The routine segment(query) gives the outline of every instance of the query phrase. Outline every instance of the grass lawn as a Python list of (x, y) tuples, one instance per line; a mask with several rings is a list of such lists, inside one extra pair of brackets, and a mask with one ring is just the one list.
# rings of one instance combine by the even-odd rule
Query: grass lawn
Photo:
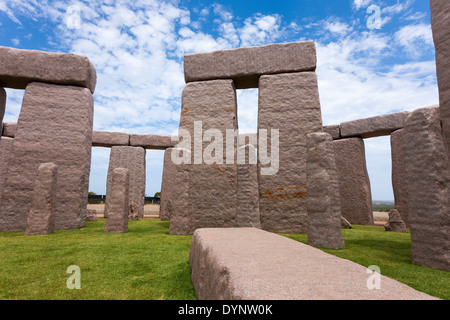
[[(196, 299), (190, 276), (191, 271), (188, 264), (191, 236), (177, 236), (168, 234), (169, 222), (164, 222), (158, 219), (145, 219), (129, 222), (129, 232), (125, 234), (107, 234), (103, 232), (105, 220), (100, 218), (97, 222), (86, 222), (86, 227), (76, 230), (57, 231), (50, 235), (26, 236), (22, 233), (0, 233), (0, 299), (36, 300), (71, 299), (89, 299), (155, 300), (159, 299), (174, 300), (189, 300)], [(410, 234), (404, 234), (385, 232), (383, 227), (354, 226), (353, 229), (343, 231), (347, 249), (325, 251), (356, 262), (365, 266), (378, 265), (382, 274), (398, 280), (428, 294), (444, 299), (450, 299), (450, 272), (440, 271), (410, 264)], [(68, 289), (66, 283), (71, 274), (65, 272), (70, 265), (79, 265), (81, 273), (81, 290)], [(307, 243), (307, 235), (284, 235), (290, 238)]]

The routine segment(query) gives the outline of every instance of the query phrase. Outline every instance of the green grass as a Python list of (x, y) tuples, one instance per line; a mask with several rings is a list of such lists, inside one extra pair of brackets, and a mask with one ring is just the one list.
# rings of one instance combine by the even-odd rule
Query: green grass
[[(0, 299), (23, 300), (52, 300), (56, 299), (111, 300), (115, 299), (128, 300), (188, 300), (197, 299), (190, 279), (189, 250), (192, 236), (168, 235), (169, 223), (156, 219), (145, 219), (129, 222), (129, 232), (125, 234), (107, 234), (103, 232), (105, 220), (101, 219), (94, 222), (87, 222), (86, 227), (78, 230), (57, 231), (53, 234), (38, 236), (25, 236), (23, 232), (9, 233), (0, 233)], [(347, 249), (339, 250), (323, 250), (329, 253), (358, 263), (364, 266), (379, 265), (382, 274), (400, 281), (418, 290), (446, 300), (450, 300), (450, 272), (443, 271), (412, 265), (410, 253), (410, 234), (386, 232), (383, 227), (353, 226), (353, 229), (342, 229)], [(70, 265), (79, 265), (81, 272), (81, 290), (67, 289), (66, 281), (72, 275), (65, 272)], [(307, 244), (307, 234), (285, 236)]]
[[(450, 300), (450, 272), (414, 265), (411, 262), (411, 245), (409, 229), (406, 233), (385, 232), (384, 227), (354, 225), (352, 229), (342, 229), (343, 236), (345, 241), (346, 249), (337, 250), (321, 249), (324, 251), (339, 257), (350, 260), (366, 267), (373, 265), (380, 267), (381, 274), (399, 281), (417, 290), (442, 299)], [(307, 234), (282, 234), (290, 238), (307, 244)]]
[[(78, 299), (89, 300), (93, 299), (150, 300), (164, 299), (171, 300), (187, 300), (196, 299), (194, 290), (190, 280), (191, 269), (188, 264), (191, 236), (176, 236), (168, 234), (169, 223), (154, 219), (145, 219), (129, 222), (129, 232), (124, 234), (104, 234), (105, 219), (86, 223), (86, 227), (78, 230), (57, 231), (49, 235), (26, 236), (22, 233), (0, 233), (0, 299), (41, 300), (66, 299)], [(81, 289), (68, 289), (66, 283), (71, 274), (65, 273), (70, 265), (79, 265), (81, 273)]]

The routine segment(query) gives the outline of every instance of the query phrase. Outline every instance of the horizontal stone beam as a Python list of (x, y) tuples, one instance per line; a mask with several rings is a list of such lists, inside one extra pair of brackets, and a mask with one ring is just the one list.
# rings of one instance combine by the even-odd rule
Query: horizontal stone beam
[(94, 94), (97, 79), (96, 70), (87, 57), (73, 54), (44, 52), (35, 50), (24, 50), (0, 46), (0, 87), (19, 89), (25, 89), (28, 84), (32, 82), (40, 82), (52, 84), (68, 85), (79, 86), (87, 88)]
[(308, 71), (315, 71), (316, 67), (316, 50), (314, 41), (306, 41), (304, 42), (299, 42), (275, 44), (257, 47), (251, 47), (217, 51), (205, 53), (189, 54), (185, 55), (184, 62), (184, 70), (186, 83), (197, 81), (213, 80), (220, 79), (233, 79), (235, 84), (236, 89), (258, 88), (258, 78), (262, 75)]
[(409, 114), (410, 113), (406, 111), (402, 112), (379, 116), (351, 121), (340, 123), (340, 132), (341, 138), (352, 137), (370, 138), (373, 137), (386, 136), (390, 135), (394, 131), (403, 128), (405, 121)]
[(130, 146), (141, 147), (146, 148), (144, 149), (164, 150), (168, 148), (173, 147), (178, 144), (177, 140), (178, 138), (172, 141), (172, 136), (170, 135), (137, 134), (130, 134)]
[(130, 141), (130, 135), (126, 133), (111, 132), (101, 131), (93, 131), (92, 142), (92, 146), (99, 147), (103, 147), (124, 146), (128, 146)]
[(189, 263), (192, 269), (191, 279), (198, 299), (223, 300), (411, 300), (427, 300), (435, 298), (378, 273), (381, 286), (376, 290), (370, 290), (368, 268), (346, 259), (342, 259), (306, 244), (272, 233), (254, 228), (209, 228), (196, 230), (191, 242)]
[(326, 126), (323, 126), (323, 131), (326, 133), (330, 134), (333, 140), (341, 139), (340, 138), (340, 126), (338, 125), (330, 125)]

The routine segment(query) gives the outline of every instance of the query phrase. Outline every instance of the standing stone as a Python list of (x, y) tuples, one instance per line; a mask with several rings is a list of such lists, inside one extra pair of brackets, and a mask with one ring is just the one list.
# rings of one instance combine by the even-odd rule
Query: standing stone
[(394, 209), (391, 209), (389, 213), (389, 219), (385, 226), (385, 231), (398, 232), (404, 233), (408, 230), (406, 230), (406, 226), (402, 219), (398, 210)]
[(271, 157), (278, 156), (279, 168), (275, 174), (264, 175), (261, 170), (275, 164), (262, 165), (261, 153), (268, 150), (258, 150), (258, 165), (261, 225), (262, 229), (272, 232), (293, 233), (306, 233), (308, 227), (307, 218), (306, 187), (307, 183), (306, 168), (307, 133), (322, 131), (321, 111), (316, 73), (311, 72), (260, 76), (259, 85), (258, 140), (261, 147), (262, 129), (267, 130), (267, 146), (271, 149), (272, 141), (271, 129), (279, 130), (279, 152), (276, 156), (276, 150), (270, 151)]
[(450, 271), (450, 171), (447, 151), (442, 134), (439, 107), (417, 109), (408, 117), (404, 131), (404, 144), (405, 168), (407, 183), (409, 218), (411, 237), (411, 247), (412, 263), (420, 265)]
[(24, 231), (32, 199), (36, 173), (40, 164), (51, 162), (58, 166), (57, 193), (55, 225), (55, 230), (68, 229), (75, 229), (84, 226), (88, 195), (94, 103), (91, 92), (85, 88), (73, 86), (66, 86), (38, 83), (30, 83), (26, 89), (18, 122), (4, 187), (0, 210), (0, 231)]
[(54, 232), (55, 218), (56, 211), (57, 175), (58, 167), (53, 163), (44, 163), (39, 166), (32, 198), (31, 206), (27, 221), (25, 233), (27, 235), (49, 234)]
[(94, 209), (87, 209), (86, 214), (86, 221), (96, 221), (97, 219), (97, 211)]
[(404, 130), (402, 129), (393, 132), (390, 137), (391, 145), (392, 173), (392, 183), (395, 202), (395, 208), (399, 213), (403, 222), (405, 223), (406, 227), (409, 227), (408, 214), (408, 206), (407, 185), (405, 171), (404, 154), (403, 150), (404, 140)]
[[(173, 179), (172, 181), (175, 187), (172, 191), (172, 197), (166, 202), (167, 212), (170, 217), (170, 224), (169, 233), (181, 235), (186, 234), (193, 234), (195, 230), (195, 222), (192, 208), (193, 204), (190, 196), (191, 188), (190, 190), (191, 172), (192, 165), (181, 163), (173, 166)], [(190, 150), (179, 148), (173, 148), (171, 153), (181, 156), (185, 155), (188, 158), (190, 158)]]
[(109, 198), (110, 196), (109, 207), (109, 211), (106, 219), (104, 233), (124, 233), (128, 232), (128, 221), (129, 199), (130, 195), (129, 191), (130, 185), (130, 178), (129, 169), (125, 168), (114, 168), (112, 171)]
[(2, 194), (7, 173), (8, 165), (14, 140), (14, 139), (6, 137), (1, 137), (0, 140), (0, 200)]
[(370, 182), (366, 165), (365, 150), (364, 141), (360, 138), (349, 138), (334, 141), (335, 159), (338, 172), (338, 179), (340, 198), (341, 212), (342, 216), (348, 220), (351, 224), (368, 225), (373, 225), (373, 215)]
[(444, 133), (444, 139), (446, 140), (447, 148), (450, 149), (450, 38), (448, 32), (450, 29), (450, 2), (447, 0), (430, 0), (431, 12), (431, 22), (436, 54), (436, 68), (439, 92), (440, 115)]
[(177, 174), (176, 164), (172, 160), (171, 155), (174, 148), (167, 148), (164, 153), (164, 160), (162, 180), (161, 190), (160, 205), (160, 219), (164, 221), (170, 220), (169, 203), (177, 194), (178, 185), (174, 183), (176, 172)]
[(107, 181), (105, 207), (105, 217), (109, 214), (110, 200), (109, 194), (111, 190), (112, 176), (113, 170), (116, 168), (128, 168), (130, 177), (129, 179), (130, 183), (129, 192), (130, 190), (128, 216), (129, 220), (137, 220), (144, 217), (145, 193), (145, 149), (140, 147), (116, 146), (111, 148), (110, 158)]
[(328, 133), (312, 133), (307, 135), (308, 139), (307, 162), (307, 188), (308, 192), (307, 199), (308, 223), (308, 244), (317, 247), (333, 249), (341, 249), (346, 247), (342, 236), (341, 223), (340, 202), (337, 172), (334, 154), (333, 139)]
[(240, 146), (238, 150), (238, 160), (240, 155), (242, 157), (243, 163), (238, 162), (237, 171), (238, 183), (237, 206), (236, 227), (248, 227), (261, 228), (259, 205), (259, 191), (258, 184), (256, 148), (252, 145)]
[[(189, 133), (192, 142), (188, 145), (178, 146), (192, 150), (191, 158), (189, 187), (194, 229), (209, 227), (234, 227), (236, 222), (237, 196), (237, 166), (235, 161), (237, 142), (237, 120), (236, 91), (232, 80), (212, 80), (214, 81), (194, 82), (188, 83), (183, 91), (181, 115), (179, 133)], [(230, 148), (226, 153), (226, 134), (227, 130), (234, 132)], [(212, 136), (210, 141), (204, 136), (206, 133), (217, 134)], [(229, 165), (226, 160), (227, 154), (232, 160)], [(202, 136), (205, 140), (202, 144)]]
[(3, 119), (5, 112), (6, 103), (7, 95), (5, 90), (3, 89), (5, 88), (0, 87), (0, 136), (2, 135), (3, 129)]

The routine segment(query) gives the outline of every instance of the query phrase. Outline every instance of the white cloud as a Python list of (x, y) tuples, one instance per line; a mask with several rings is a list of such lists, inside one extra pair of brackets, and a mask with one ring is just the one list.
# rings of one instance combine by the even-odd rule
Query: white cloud
[(353, 2), (353, 6), (358, 10), (362, 8), (365, 8), (369, 6), (372, 2), (372, 0), (354, 0)]
[(417, 24), (404, 26), (398, 31), (394, 34), (394, 38), (397, 43), (406, 49), (410, 53), (418, 54), (422, 51), (424, 46), (433, 46), (433, 37), (432, 32), (431, 25), (421, 23), (423, 24)]

